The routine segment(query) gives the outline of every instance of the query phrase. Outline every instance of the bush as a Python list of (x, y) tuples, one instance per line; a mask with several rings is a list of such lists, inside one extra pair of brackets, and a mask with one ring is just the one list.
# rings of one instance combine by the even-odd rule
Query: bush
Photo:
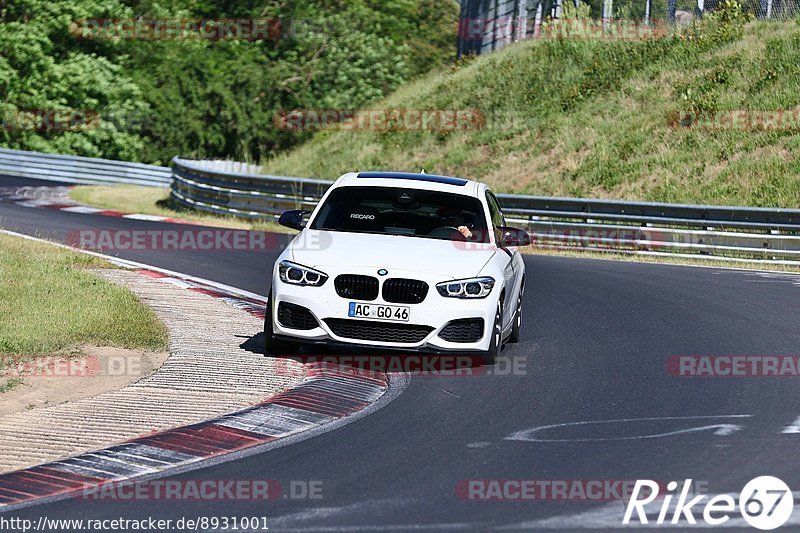
[[(0, 131), (0, 146), (165, 164), (175, 155), (202, 158), (229, 158), (250, 161), (271, 156), (308, 139), (306, 133), (283, 131), (274, 127), (275, 114), (295, 109), (330, 107), (356, 108), (387, 95), (402, 84), (453, 56), (458, 8), (457, 0), (299, 0), (281, 3), (175, 0), (165, 5), (151, 0), (68, 0), (60, 3), (46, 0), (10, 0), (0, 3), (0, 110), (7, 123), (26, 110), (57, 110), (64, 114), (89, 110), (100, 118), (70, 131), (32, 128)], [(78, 40), (69, 32), (81, 18), (129, 19), (134, 17), (184, 19), (209, 18), (279, 18), (287, 32), (272, 41), (204, 41)]]

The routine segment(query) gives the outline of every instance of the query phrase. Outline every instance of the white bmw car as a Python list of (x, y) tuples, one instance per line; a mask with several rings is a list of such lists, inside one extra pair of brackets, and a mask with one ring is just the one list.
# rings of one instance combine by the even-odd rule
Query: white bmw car
[(497, 199), (484, 183), (437, 175), (386, 172), (345, 173), (330, 187), (312, 213), (298, 210), (283, 212), (279, 223), (300, 231), (276, 261), (265, 322), (265, 352), (269, 355), (296, 353), (298, 345), (320, 343), (407, 351), (479, 353), (487, 363), (494, 363), (503, 343), (519, 341), (525, 273), (525, 266), (517, 247), (530, 244), (530, 238), (524, 230), (507, 227)]

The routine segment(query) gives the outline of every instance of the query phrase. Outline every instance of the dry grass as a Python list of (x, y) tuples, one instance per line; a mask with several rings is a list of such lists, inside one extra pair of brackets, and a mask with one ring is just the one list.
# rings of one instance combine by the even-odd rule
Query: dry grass
[(199, 225), (224, 228), (247, 229), (284, 233), (292, 231), (274, 222), (244, 220), (229, 216), (223, 216), (191, 210), (175, 204), (170, 199), (170, 189), (124, 185), (119, 186), (79, 186), (70, 191), (70, 198), (82, 204), (103, 209), (117, 210), (124, 212), (160, 216), (179, 219)]

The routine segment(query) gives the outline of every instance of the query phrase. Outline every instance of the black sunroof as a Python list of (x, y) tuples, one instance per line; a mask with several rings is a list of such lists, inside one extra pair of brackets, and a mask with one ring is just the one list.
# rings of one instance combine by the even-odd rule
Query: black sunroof
[(401, 179), (423, 181), (447, 184), (451, 185), (462, 186), (467, 184), (468, 180), (460, 178), (428, 174), (421, 174), (398, 172), (362, 172), (358, 174), (358, 178), (372, 178), (395, 179)]

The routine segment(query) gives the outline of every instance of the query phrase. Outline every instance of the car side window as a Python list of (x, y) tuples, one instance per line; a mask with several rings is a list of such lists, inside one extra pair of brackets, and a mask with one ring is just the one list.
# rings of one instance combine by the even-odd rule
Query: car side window
[(499, 203), (493, 193), (486, 191), (486, 198), (489, 209), (490, 216), (495, 233), (495, 237), (497, 241), (502, 237), (501, 232), (498, 228), (505, 225), (505, 222)]
[(499, 203), (494, 194), (489, 191), (487, 191), (486, 195), (492, 221), (493, 226), (497, 227), (501, 226), (505, 226), (505, 221)]

